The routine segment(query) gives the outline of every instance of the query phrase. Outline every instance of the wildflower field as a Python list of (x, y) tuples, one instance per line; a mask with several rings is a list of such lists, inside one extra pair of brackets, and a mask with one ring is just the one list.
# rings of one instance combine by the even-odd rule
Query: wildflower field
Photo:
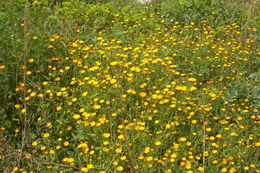
[(0, 172), (7, 173), (115, 173), (119, 172), (128, 173), (236, 173), (260, 173), (260, 132), (259, 128), (260, 118), (259, 110), (260, 106), (260, 68), (259, 25), (260, 2), (256, 0), (224, 0), (158, 0), (142, 4), (132, 0), (40, 0), (11, 0), (0, 2), (0, 158)]

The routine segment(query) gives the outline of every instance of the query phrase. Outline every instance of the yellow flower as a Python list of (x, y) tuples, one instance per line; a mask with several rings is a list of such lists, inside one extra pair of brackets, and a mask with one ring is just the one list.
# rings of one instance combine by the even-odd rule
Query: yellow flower
[(178, 141), (184, 142), (188, 139), (184, 137), (182, 137), (178, 139), (180, 140)]
[(171, 128), (171, 125), (170, 124), (166, 124), (165, 127), (167, 129)]
[(26, 109), (22, 109), (21, 112), (22, 113), (26, 113), (28, 111)]
[(32, 146), (37, 146), (38, 144), (37, 140), (36, 142), (35, 140), (33, 143), (32, 141)]
[(56, 94), (57, 96), (61, 96), (62, 94), (62, 92), (57, 92)]
[(58, 145), (57, 147), (56, 145), (56, 148), (57, 150), (61, 148), (62, 147)]
[(46, 146), (42, 146), (40, 149), (41, 151), (42, 149), (42, 151), (46, 149)]
[(203, 167), (198, 167), (197, 170), (199, 171), (203, 171)]
[(218, 160), (213, 160), (212, 162), (213, 164), (217, 164), (218, 162)]
[(172, 104), (168, 107), (173, 108), (174, 108), (178, 105), (175, 104)]
[(93, 150), (92, 150), (88, 153), (91, 155), (92, 155), (96, 152)]
[(82, 93), (83, 98), (84, 97), (88, 95), (88, 92), (86, 91)]
[(75, 102), (79, 99), (75, 98), (74, 98), (70, 101)]
[(58, 106), (59, 107), (56, 107), (57, 112), (58, 111), (62, 110), (62, 107)]
[(122, 156), (121, 158), (120, 156), (120, 160), (126, 160), (126, 156)]
[(156, 142), (155, 143), (156, 147), (157, 146), (161, 145), (161, 143), (162, 142), (158, 141)]
[(222, 168), (221, 171), (223, 173), (227, 172), (228, 171), (227, 168)]
[(213, 98), (217, 96), (216, 94), (211, 92), (212, 93), (207, 94)]
[(171, 173), (173, 172), (169, 169), (165, 170), (165, 173)]
[(50, 136), (49, 133), (44, 133), (43, 136), (44, 138), (48, 138)]
[(219, 139), (223, 137), (222, 136), (221, 134), (217, 134), (216, 137), (217, 138)]
[(185, 146), (186, 145), (187, 146), (191, 146), (192, 143), (190, 142), (186, 142)]
[(124, 140), (124, 135), (120, 135), (119, 134), (118, 139), (123, 140)]
[(185, 86), (176, 86), (175, 89), (179, 91), (186, 91), (187, 89), (187, 87)]
[(213, 150), (212, 153), (215, 154), (219, 151), (216, 150)]
[(73, 117), (73, 119), (79, 119), (80, 117), (80, 115), (78, 114), (74, 114)]
[(66, 140), (63, 144), (64, 146), (68, 146), (69, 144), (68, 140), (67, 142)]
[(145, 92), (140, 92), (139, 95), (141, 97), (146, 97), (147, 95), (147, 93)]
[(152, 161), (154, 159), (152, 158), (154, 157), (150, 156), (145, 159), (148, 161)]
[(63, 92), (67, 90), (67, 88), (66, 87), (62, 87), (60, 90)]
[(192, 124), (196, 124), (197, 122), (197, 120), (192, 120), (191, 122)]
[(121, 153), (122, 152), (122, 148), (116, 148), (115, 152), (116, 150), (116, 153)]
[(21, 106), (22, 105), (16, 104), (15, 107), (17, 109), (19, 109)]
[(206, 131), (209, 132), (213, 129), (210, 128), (206, 128)]
[(193, 77), (189, 78), (188, 77), (188, 81), (192, 82), (196, 82), (196, 78), (191, 78)]
[(32, 58), (28, 59), (27, 61), (30, 63), (34, 62), (34, 59)]
[(121, 166), (117, 166), (116, 170), (121, 172), (122, 171), (125, 169)]
[(114, 84), (118, 81), (115, 79), (111, 79), (110, 82), (112, 84)]
[(5, 65), (0, 65), (0, 70), (1, 70), (5, 69)]
[(154, 99), (158, 99), (158, 95), (157, 94), (153, 94), (152, 97)]
[(254, 164), (250, 164), (251, 169), (252, 168), (255, 168), (257, 166)]
[(114, 66), (119, 64), (119, 62), (115, 61), (114, 61), (109, 64), (112, 66)]
[(177, 154), (176, 153), (172, 153), (170, 157), (172, 158), (176, 158), (177, 156)]
[(33, 92), (29, 95), (32, 97), (36, 96), (36, 94), (37, 93)]
[(92, 164), (88, 164), (87, 167), (89, 169), (93, 169), (94, 167), (94, 165)]
[(233, 131), (230, 135), (230, 136), (235, 137), (239, 135), (234, 132)]
[(84, 108), (80, 108), (79, 111), (81, 113), (82, 113), (86, 110)]
[(115, 166), (119, 165), (118, 164), (118, 161), (114, 161), (111, 163)]
[(88, 168), (84, 167), (83, 166), (80, 170), (83, 172), (88, 172)]
[(126, 93), (131, 94), (136, 94), (136, 91), (132, 89), (130, 89), (126, 91), (128, 92)]
[(74, 162), (74, 158), (68, 158), (67, 162), (69, 163), (73, 163)]
[(110, 137), (110, 133), (103, 133), (103, 137), (108, 138)]
[(101, 108), (101, 106), (99, 105), (95, 105), (91, 107), (96, 110), (97, 110)]
[(42, 83), (44, 87), (45, 86), (49, 84), (47, 83), (49, 82), (45, 81)]
[(145, 152), (146, 154), (150, 152), (150, 147), (146, 147), (144, 150), (144, 154)]
[(191, 87), (190, 86), (189, 91), (193, 91), (197, 89), (197, 87), (193, 87), (195, 86)]

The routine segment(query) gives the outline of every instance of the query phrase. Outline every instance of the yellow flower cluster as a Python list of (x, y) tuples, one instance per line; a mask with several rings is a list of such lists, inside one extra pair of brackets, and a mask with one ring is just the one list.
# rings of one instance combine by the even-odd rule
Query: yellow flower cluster
[[(36, 120), (31, 123), (35, 129), (34, 135), (30, 136), (29, 159), (35, 156), (67, 166), (57, 170), (67, 172), (79, 171), (84, 172), (163, 172), (167, 173), (182, 172), (259, 172), (257, 168), (257, 150), (260, 145), (257, 136), (259, 121), (259, 112), (253, 99), (242, 92), (249, 92), (247, 87), (258, 88), (249, 78), (244, 76), (246, 70), (253, 62), (250, 55), (260, 53), (255, 48), (255, 43), (252, 35), (248, 34), (246, 40), (241, 33), (242, 28), (236, 23), (224, 26), (221, 32), (209, 25), (206, 20), (197, 24), (193, 22), (183, 25), (176, 21), (165, 27), (166, 19), (161, 19), (159, 13), (140, 11), (130, 11), (129, 15), (143, 16), (139, 22), (113, 13), (113, 23), (123, 28), (122, 39), (111, 35), (104, 28), (97, 32), (93, 42), (87, 42), (81, 38), (66, 39), (56, 34), (49, 39), (48, 49), (54, 52), (62, 46), (66, 48), (66, 55), (55, 54), (47, 59), (46, 69), (37, 73), (33, 70), (36, 62), (34, 58), (28, 59), (27, 83), (20, 82), (17, 87), (16, 92), (25, 93), (25, 104), (18, 103), (14, 105), (14, 109), (24, 117), (30, 115)], [(144, 28), (142, 22), (151, 19), (160, 19), (158, 25), (146, 32), (135, 32), (137, 28)], [(77, 28), (75, 35), (81, 34), (81, 29)], [(52, 171), (56, 171), (56, 165), (52, 163)], [(92, 6), (91, 10), (95, 10), (99, 6)], [(41, 39), (36, 36), (32, 36), (34, 40)], [(21, 132), (17, 128), (15, 136)], [(5, 66), (1, 65), (0, 70), (4, 70)], [(111, 13), (103, 9), (102, 13)], [(37, 77), (43, 75), (36, 80), (33, 75)], [(242, 80), (245, 86), (239, 84)]]

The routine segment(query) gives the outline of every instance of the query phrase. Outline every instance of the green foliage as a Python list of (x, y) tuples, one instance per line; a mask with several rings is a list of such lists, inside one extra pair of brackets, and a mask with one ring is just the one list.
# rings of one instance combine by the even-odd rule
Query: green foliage
[(235, 169), (241, 172), (248, 170), (257, 171), (255, 167), (259, 154), (256, 150), (258, 146), (259, 129), (256, 127), (259, 122), (260, 95), (259, 84), (260, 69), (259, 52), (259, 32), (257, 8), (253, 6), (256, 2), (244, 3), (214, 0), (159, 0), (143, 5), (135, 1), (69, 0), (58, 1), (52, 0), (34, 1), (20, 0), (0, 1), (0, 5), (0, 32), (0, 50), (0, 172), (49, 172), (87, 172), (120, 172), (123, 167), (123, 172), (183, 172), (191, 170), (195, 172), (204, 171), (218, 172)]

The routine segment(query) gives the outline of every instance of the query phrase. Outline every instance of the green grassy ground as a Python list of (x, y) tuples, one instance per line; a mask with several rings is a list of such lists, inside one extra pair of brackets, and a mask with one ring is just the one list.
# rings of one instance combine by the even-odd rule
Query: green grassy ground
[(58, 172), (62, 173), (79, 172), (100, 172), (181, 173), (204, 172), (208, 173), (225, 172), (259, 172), (259, 110), (260, 104), (259, 73), (259, 14), (259, 1), (220, 1), (178, 0), (158, 1), (143, 5), (133, 1), (121, 1), (117, 0), (102, 2), (73, 0), (55, 4), (52, 0), (28, 2), (24, 0), (12, 0), (0, 3), (0, 44), (0, 172)]

